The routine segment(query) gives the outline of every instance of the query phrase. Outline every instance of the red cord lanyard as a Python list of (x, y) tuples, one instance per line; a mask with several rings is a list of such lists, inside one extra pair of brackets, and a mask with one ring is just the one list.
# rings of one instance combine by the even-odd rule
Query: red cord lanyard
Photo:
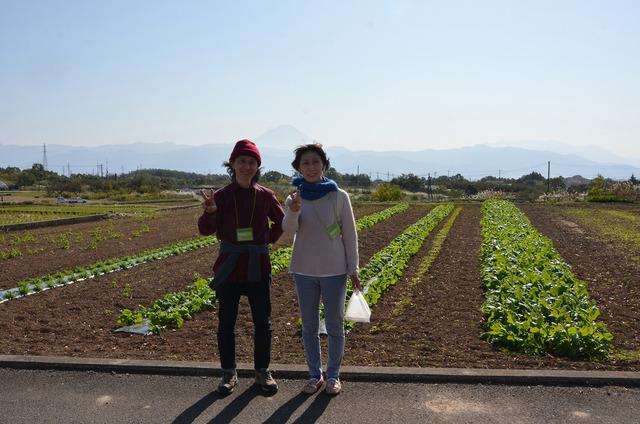
[(249, 225), (249, 227), (240, 228), (239, 224), (238, 211), (236, 196), (234, 191), (234, 194), (233, 194), (235, 210), (236, 226), (236, 233), (237, 241), (253, 241), (253, 232), (252, 223), (256, 205), (256, 201), (257, 191), (254, 187), (254, 194), (253, 205)]

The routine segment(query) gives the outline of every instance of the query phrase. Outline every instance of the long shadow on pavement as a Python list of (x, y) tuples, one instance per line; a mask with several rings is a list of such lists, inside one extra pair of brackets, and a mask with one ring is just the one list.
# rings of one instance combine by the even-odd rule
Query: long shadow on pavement
[[(265, 419), (264, 424), (286, 423), (296, 410), (310, 398), (310, 395), (299, 393), (284, 404), (277, 410), (266, 420)], [(332, 398), (321, 391), (307, 408), (301, 416), (294, 421), (296, 423), (314, 423), (320, 418), (328, 406)]]
[(299, 393), (284, 404), (273, 413), (263, 424), (278, 424), (286, 422), (291, 416), (310, 396), (303, 393)]
[(183, 412), (177, 417), (173, 420), (172, 424), (186, 424), (194, 422), (195, 419), (215, 402), (222, 397), (215, 391), (210, 393), (192, 405)]
[(323, 392), (318, 394), (314, 400), (300, 417), (293, 422), (295, 423), (315, 423), (322, 415), (326, 409), (333, 398), (333, 396), (328, 395)]
[(229, 423), (242, 412), (243, 409), (255, 398), (260, 395), (264, 395), (264, 394), (258, 385), (252, 385), (240, 395), (231, 402), (210, 421), (209, 424), (222, 423)]

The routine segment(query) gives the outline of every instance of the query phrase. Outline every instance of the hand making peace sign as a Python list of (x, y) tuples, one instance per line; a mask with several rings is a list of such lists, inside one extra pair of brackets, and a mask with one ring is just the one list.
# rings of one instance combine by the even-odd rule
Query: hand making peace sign
[(213, 188), (208, 190), (201, 190), (200, 194), (203, 198), (202, 206), (205, 212), (211, 214), (217, 212), (217, 206), (214, 200), (214, 192)]

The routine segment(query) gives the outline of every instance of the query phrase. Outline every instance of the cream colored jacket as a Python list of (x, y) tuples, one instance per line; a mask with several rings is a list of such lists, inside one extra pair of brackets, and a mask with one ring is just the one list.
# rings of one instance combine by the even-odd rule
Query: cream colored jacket
[[(353, 213), (349, 197), (346, 191), (340, 189), (336, 192), (332, 192), (319, 199), (312, 201), (301, 199), (301, 210), (295, 214), (289, 207), (292, 201), (290, 195), (285, 202), (285, 215), (282, 223), (282, 227), (285, 234), (294, 235), (293, 252), (289, 269), (290, 273), (296, 273), (311, 276), (321, 277), (355, 273), (358, 269), (358, 241)], [(341, 234), (333, 240), (326, 234), (326, 228), (336, 222), (341, 226)]]

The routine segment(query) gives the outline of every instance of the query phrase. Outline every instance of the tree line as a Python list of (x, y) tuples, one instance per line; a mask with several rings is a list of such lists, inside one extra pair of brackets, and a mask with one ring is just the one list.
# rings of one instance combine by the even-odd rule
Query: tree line
[[(144, 169), (122, 174), (111, 174), (107, 176), (84, 174), (61, 175), (44, 169), (43, 165), (37, 163), (27, 170), (14, 167), (0, 168), (0, 180), (6, 183), (10, 189), (40, 188), (46, 190), (48, 194), (93, 192), (116, 193), (153, 193), (184, 188), (211, 187), (220, 187), (228, 183), (230, 177), (225, 174), (203, 174), (163, 169)], [(555, 177), (548, 180), (539, 173), (535, 172), (516, 178), (503, 178), (487, 176), (475, 181), (469, 180), (460, 174), (449, 176), (441, 175), (436, 178), (418, 176), (410, 173), (397, 176), (389, 181), (373, 180), (366, 174), (357, 174), (341, 173), (331, 167), (326, 173), (327, 177), (333, 179), (341, 186), (368, 189), (385, 184), (393, 186), (407, 192), (418, 193), (440, 194), (452, 197), (470, 196), (486, 190), (492, 190), (518, 194), (523, 198), (534, 198), (543, 193), (565, 190), (571, 192), (586, 192), (591, 188), (594, 193), (605, 197), (606, 187), (615, 186), (618, 182), (599, 176), (593, 180), (581, 179), (569, 185), (564, 177)], [(267, 171), (260, 178), (266, 184), (288, 185), (291, 177), (277, 171)], [(640, 183), (633, 174), (627, 182), (632, 186), (636, 186)]]

